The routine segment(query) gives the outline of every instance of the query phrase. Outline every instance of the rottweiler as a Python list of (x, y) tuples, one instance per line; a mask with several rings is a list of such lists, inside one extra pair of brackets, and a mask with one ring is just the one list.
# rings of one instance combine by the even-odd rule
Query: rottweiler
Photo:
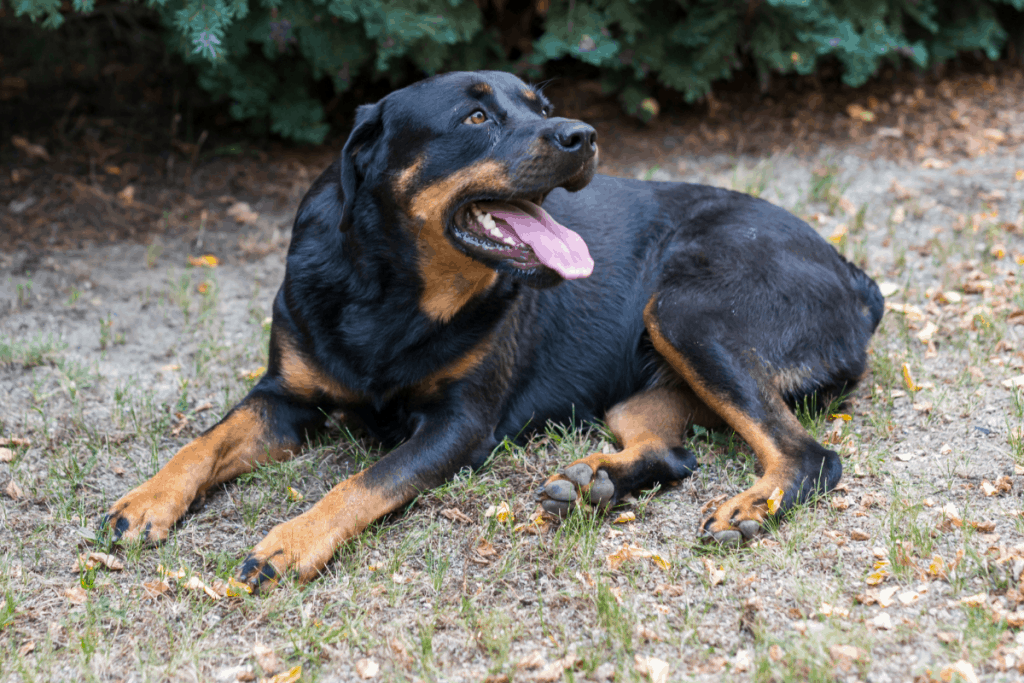
[(342, 542), (466, 468), (480, 468), (504, 438), (521, 439), (548, 421), (586, 423), (603, 419), (623, 448), (616, 454), (594, 453), (553, 474), (537, 494), (545, 511), (563, 516), (584, 500), (606, 508), (631, 491), (684, 479), (698, 466), (683, 437), (690, 425), (733, 428), (755, 451), (761, 475), (753, 486), (717, 507), (702, 523), (699, 534), (722, 544), (742, 544), (770, 518), (768, 499), (783, 492), (777, 513), (836, 485), (841, 475), (840, 457), (811, 438), (792, 409), (812, 397), (841, 396), (865, 373), (868, 342), (883, 313), (883, 299), (875, 283), (802, 221), (781, 208), (747, 194), (696, 184), (640, 181), (599, 175), (596, 130), (582, 121), (556, 117), (540, 90), (505, 72), (450, 72), (410, 85), (360, 109), (339, 159), (318, 177), (300, 204), (293, 229), (284, 281), (274, 301), (267, 373), (223, 419), (177, 453), (157, 474), (115, 502), (104, 519), (117, 539), (163, 540), (177, 521), (213, 488), (268, 461), (289, 458), (337, 410), (394, 450), (338, 485), (306, 512), (273, 528), (240, 565), (240, 579), (256, 587), (292, 572), (304, 581), (318, 575)]

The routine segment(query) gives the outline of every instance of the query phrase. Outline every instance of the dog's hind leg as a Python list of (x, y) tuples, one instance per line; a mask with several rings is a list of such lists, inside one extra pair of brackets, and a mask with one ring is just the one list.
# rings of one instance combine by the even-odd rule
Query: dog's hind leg
[(606, 423), (624, 448), (621, 452), (611, 454), (595, 453), (576, 461), (550, 478), (538, 492), (542, 507), (550, 513), (565, 516), (581, 496), (601, 507), (612, 505), (628, 492), (686, 478), (692, 473), (697, 464), (694, 454), (683, 446), (682, 435), (692, 422), (713, 427), (721, 421), (684, 387), (659, 386), (637, 394), (609, 410), (606, 417)]
[[(752, 537), (771, 515), (783, 511), (819, 492), (832, 489), (842, 475), (838, 454), (823, 447), (810, 436), (787, 405), (780, 390), (778, 373), (767, 366), (751, 343), (732, 345), (742, 351), (730, 350), (719, 337), (708, 331), (699, 315), (682, 306), (659, 306), (655, 296), (644, 310), (645, 324), (654, 346), (706, 406), (715, 412), (755, 450), (762, 475), (751, 488), (725, 502), (702, 523), (702, 534), (723, 543), (741, 543), (744, 537)], [(777, 509), (769, 510), (769, 498), (780, 503)]]

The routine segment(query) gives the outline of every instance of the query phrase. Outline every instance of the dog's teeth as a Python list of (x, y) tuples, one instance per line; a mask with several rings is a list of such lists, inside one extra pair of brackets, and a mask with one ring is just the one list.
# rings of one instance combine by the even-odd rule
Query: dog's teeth
[(502, 241), (506, 244), (513, 246), (515, 245), (515, 241), (513, 240), (509, 237), (506, 236), (502, 238)]
[(501, 231), (495, 227), (491, 227), (493, 228), (488, 228), (488, 232), (493, 236), (500, 239), (504, 237)]

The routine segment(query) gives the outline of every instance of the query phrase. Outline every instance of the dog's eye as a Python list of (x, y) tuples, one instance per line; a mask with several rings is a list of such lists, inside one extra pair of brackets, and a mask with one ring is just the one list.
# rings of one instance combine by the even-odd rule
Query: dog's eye
[(551, 111), (549, 107), (543, 107), (541, 111), (542, 114), (545, 118), (549, 116), (550, 112)]
[(487, 115), (481, 110), (476, 110), (465, 119), (462, 123), (469, 124), (481, 124), (487, 121)]

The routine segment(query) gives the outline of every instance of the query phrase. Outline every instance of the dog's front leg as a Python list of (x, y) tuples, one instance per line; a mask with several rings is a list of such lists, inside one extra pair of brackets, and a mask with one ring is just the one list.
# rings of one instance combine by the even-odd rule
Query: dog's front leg
[(418, 494), (441, 484), (466, 467), (476, 467), (483, 463), (496, 445), (492, 427), (486, 427), (462, 414), (446, 412), (422, 416), (411, 438), (368, 468), (340, 483), (308, 511), (293, 519), (278, 525), (252, 550), (239, 571), (240, 579), (253, 587), (275, 583), (284, 573), (294, 573), (302, 581), (314, 579), (326, 565), (340, 545), (360, 532), (372, 522), (412, 501)]
[(101, 521), (101, 527), (107, 524), (112, 528), (114, 540), (140, 539), (157, 542), (166, 538), (171, 528), (189, 509), (201, 505), (210, 489), (271, 460), (282, 461), (298, 453), (307, 431), (316, 430), (324, 421), (323, 412), (315, 406), (298, 404), (292, 395), (281, 388), (279, 378), (273, 373), (268, 373), (254, 389), (218, 423), (181, 449), (151, 478), (115, 502)]

